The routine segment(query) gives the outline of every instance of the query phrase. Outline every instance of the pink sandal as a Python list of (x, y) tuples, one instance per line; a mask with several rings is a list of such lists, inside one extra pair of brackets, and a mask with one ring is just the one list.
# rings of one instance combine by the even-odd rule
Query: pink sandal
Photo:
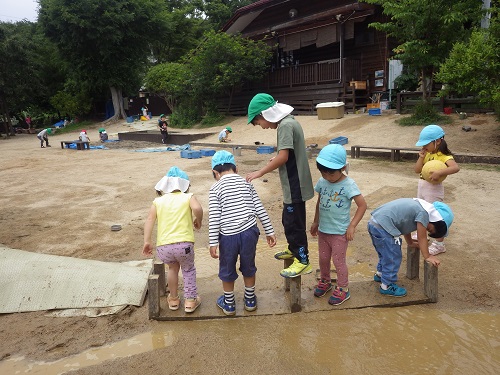
[(167, 300), (169, 309), (174, 311), (179, 309), (180, 305), (180, 300), (178, 296), (177, 297), (173, 297), (169, 294), (167, 297)]
[(185, 299), (185, 312), (187, 313), (191, 313), (195, 311), (201, 304), (201, 300), (199, 296), (195, 297), (197, 298), (191, 298)]

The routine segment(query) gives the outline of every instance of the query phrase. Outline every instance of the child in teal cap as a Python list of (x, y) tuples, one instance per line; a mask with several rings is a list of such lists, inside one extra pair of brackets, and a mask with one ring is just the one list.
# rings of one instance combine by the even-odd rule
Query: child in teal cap
[(50, 135), (52, 131), (51, 127), (50, 128), (44, 129), (37, 134), (37, 138), (40, 140), (41, 144), (41, 148), (44, 148), (44, 140), (46, 144), (46, 147), (52, 147), (49, 145), (48, 136), (49, 135)]
[[(331, 270), (331, 261), (333, 260), (337, 275), (337, 283), (327, 303), (338, 306), (350, 298), (346, 257), (348, 242), (353, 240), (356, 227), (362, 218), (367, 208), (366, 202), (354, 180), (347, 176), (347, 169), (346, 150), (339, 144), (330, 144), (321, 150), (316, 160), (317, 167), (322, 176), (315, 186), (315, 190), (318, 194), (314, 219), (311, 228), (311, 234), (318, 237), (319, 263), (321, 276), (313, 295), (317, 297), (323, 297), (332, 289)], [(350, 220), (350, 211), (352, 199), (356, 202), (357, 207), (354, 217)]]
[(227, 151), (223, 150), (215, 153), (212, 158), (212, 172), (216, 182), (209, 190), (209, 241), (211, 257), (219, 259), (219, 277), (222, 282), (224, 294), (217, 299), (217, 306), (227, 315), (233, 315), (237, 312), (234, 294), (234, 283), (238, 276), (236, 269), (236, 263), (239, 257), (240, 265), (239, 269), (243, 276), (245, 288), (244, 297), (244, 310), (253, 312), (257, 307), (257, 299), (255, 293), (256, 271), (255, 260), (256, 248), (260, 232), (257, 226), (257, 217), (265, 232), (268, 245), (272, 248), (277, 243), (273, 228), (268, 215), (253, 185), (245, 181), (237, 172), (234, 156)]
[(259, 170), (248, 174), (246, 178), (248, 182), (260, 177), (278, 168), (282, 188), (284, 204), (282, 214), (282, 221), (288, 244), (288, 248), (275, 254), (275, 259), (294, 259), (292, 265), (282, 270), (279, 274), (286, 278), (291, 278), (312, 272), (312, 268), (309, 262), (308, 243), (306, 231), (306, 201), (314, 197), (314, 193), (308, 158), (306, 152), (304, 135), (302, 127), (291, 114), (293, 107), (278, 102), (269, 94), (261, 93), (254, 96), (248, 107), (248, 123), (260, 126), (264, 129), (277, 129), (277, 148), (278, 154), (270, 160), (268, 164)]
[[(420, 178), (418, 183), (417, 198), (421, 198), (430, 203), (437, 201), (442, 202), (444, 199), (444, 186), (442, 182), (438, 182), (441, 177), (456, 173), (461, 169), (454, 159), (452, 152), (448, 148), (448, 146), (444, 138), (445, 134), (444, 130), (439, 125), (427, 125), (421, 132), (418, 140), (416, 146), (422, 147), (419, 153), (419, 157), (414, 168), (415, 172), (419, 174)], [(439, 160), (445, 164), (446, 168), (432, 172), (430, 178), (430, 182), (426, 181), (422, 176), (421, 172), (425, 164), (433, 160)], [(429, 248), (429, 254), (436, 255), (445, 252), (444, 238), (435, 238)], [(414, 234), (413, 239), (417, 238)]]
[[(377, 208), (371, 212), (371, 218), (368, 223), (368, 231), (371, 237), (372, 243), (378, 255), (379, 259), (376, 272), (373, 278), (375, 282), (381, 283), (379, 290), (380, 294), (395, 297), (404, 297), (407, 293), (406, 289), (396, 284), (402, 259), (401, 240), (400, 236), (404, 236), (405, 240), (409, 247), (419, 248), (424, 260), (438, 267), (441, 261), (429, 252), (428, 247), (427, 232), (431, 238), (440, 238), (446, 236), (453, 221), (454, 216), (450, 207), (441, 202), (430, 203), (418, 198), (400, 198), (387, 203)], [(412, 231), (417, 231), (417, 240), (413, 240), (411, 236)]]
[(183, 274), (184, 288), (184, 302), (185, 312), (192, 313), (200, 306), (201, 300), (197, 291), (194, 246), (194, 232), (193, 228), (200, 229), (203, 217), (203, 208), (192, 193), (188, 193), (190, 183), (188, 175), (179, 168), (174, 166), (167, 173), (155, 186), (158, 196), (153, 202), (144, 229), (144, 243), (142, 253), (146, 256), (151, 256), (153, 248), (151, 238), (155, 222), (158, 221), (157, 225), (156, 248), (158, 258), (168, 266), (167, 280), (170, 292), (166, 299), (170, 310), (178, 310), (180, 306), (180, 299), (178, 293), (178, 275), (180, 268)]

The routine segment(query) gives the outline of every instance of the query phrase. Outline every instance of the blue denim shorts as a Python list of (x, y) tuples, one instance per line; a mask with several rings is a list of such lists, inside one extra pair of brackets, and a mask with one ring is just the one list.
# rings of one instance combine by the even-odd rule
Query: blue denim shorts
[(240, 261), (240, 271), (244, 277), (250, 277), (254, 276), (257, 270), (255, 262), (256, 247), (260, 233), (258, 228), (256, 225), (238, 234), (226, 236), (221, 234), (219, 237), (219, 278), (225, 282), (234, 282), (238, 277), (236, 270), (236, 265), (239, 255)]

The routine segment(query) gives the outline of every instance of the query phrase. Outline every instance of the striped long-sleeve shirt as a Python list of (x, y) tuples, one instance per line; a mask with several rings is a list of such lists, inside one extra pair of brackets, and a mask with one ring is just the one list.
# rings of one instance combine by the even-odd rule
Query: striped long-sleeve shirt
[(262, 225), (266, 235), (273, 235), (274, 231), (267, 212), (263, 206), (257, 193), (252, 185), (239, 175), (230, 173), (223, 175), (211, 188), (209, 192), (209, 242), (210, 246), (214, 246), (218, 245), (219, 239), (219, 234), (228, 235), (233, 235), (242, 232), (256, 224), (258, 217)]

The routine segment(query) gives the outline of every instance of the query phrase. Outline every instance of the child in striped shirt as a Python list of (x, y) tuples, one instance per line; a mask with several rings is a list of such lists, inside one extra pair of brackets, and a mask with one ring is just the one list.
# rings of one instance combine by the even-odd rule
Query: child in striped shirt
[[(255, 294), (256, 267), (255, 262), (256, 247), (260, 232), (257, 226), (257, 217), (261, 223), (265, 232), (268, 245), (272, 248), (276, 243), (276, 237), (268, 215), (260, 200), (258, 195), (253, 186), (237, 173), (236, 163), (233, 155), (227, 151), (223, 150), (215, 153), (212, 159), (212, 171), (216, 182), (209, 191), (209, 241), (211, 257), (219, 259), (219, 277), (222, 281), (224, 294), (218, 298), (217, 305), (227, 316), (236, 314), (234, 291), (234, 283), (238, 276), (236, 269), (236, 263), (239, 255), (240, 261), (240, 270), (243, 276), (245, 288), (244, 301), (244, 310), (253, 311), (257, 308), (257, 300)], [(219, 247), (219, 255), (216, 253)]]

